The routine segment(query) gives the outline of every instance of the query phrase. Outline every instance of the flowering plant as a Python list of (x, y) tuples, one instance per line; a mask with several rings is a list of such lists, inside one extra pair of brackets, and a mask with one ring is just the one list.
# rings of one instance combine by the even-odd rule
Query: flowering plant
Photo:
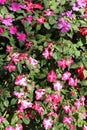
[(22, 0), (24, 1), (16, 0), (18, 1), (10, 0), (0, 0), (0, 63), (0, 130), (38, 130), (76, 130), (87, 130), (87, 104), (86, 100), (87, 96), (87, 48), (87, 24), (86, 26), (87, 18), (87, 0), (62, 0), (64, 1), (58, 0), (37, 0), (37, 3), (33, 0)]

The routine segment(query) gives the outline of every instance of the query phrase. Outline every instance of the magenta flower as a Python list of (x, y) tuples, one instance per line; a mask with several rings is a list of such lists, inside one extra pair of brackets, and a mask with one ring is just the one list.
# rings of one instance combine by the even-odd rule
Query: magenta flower
[(55, 70), (53, 70), (49, 72), (47, 76), (47, 80), (50, 82), (54, 82), (56, 80), (57, 76), (55, 72), (53, 71)]
[(62, 87), (61, 83), (59, 82), (61, 81), (56, 81), (58, 82), (54, 82), (53, 85), (54, 90), (59, 91), (61, 91)]
[(0, 36), (4, 31), (5, 29), (4, 28), (0, 28)]
[(44, 17), (41, 17), (36, 19), (38, 25), (39, 24), (44, 24), (45, 20)]
[(44, 118), (43, 122), (42, 123), (45, 129), (46, 130), (50, 129), (52, 127), (53, 123), (54, 122), (50, 119)]
[(21, 10), (20, 5), (21, 4), (16, 3), (12, 3), (10, 9), (11, 11), (16, 12), (17, 10)]
[(17, 27), (16, 26), (12, 26), (10, 29), (10, 34), (14, 34), (13, 35), (17, 33)]
[(32, 46), (33, 42), (31, 41), (27, 41), (25, 44), (25, 49), (27, 50)]
[(3, 123), (5, 119), (4, 117), (0, 117), (0, 123)]
[(26, 39), (26, 34), (22, 33), (21, 34), (17, 34), (17, 38), (19, 42), (24, 42)]
[(33, 18), (30, 14), (27, 18), (28, 23), (31, 24), (33, 22)]
[(65, 20), (63, 19), (65, 18), (60, 18), (58, 21), (58, 27), (56, 28), (60, 29), (61, 33), (67, 33), (70, 29), (71, 25)]
[(65, 113), (67, 114), (71, 112), (70, 107), (70, 105), (66, 105), (66, 106), (63, 105), (62, 107)]
[(20, 86), (26, 86), (27, 84), (26, 79), (24, 75), (20, 75), (16, 77), (15, 81), (15, 85)]
[(51, 48), (50, 50), (47, 46), (47, 49), (46, 47), (42, 54), (42, 56), (46, 59), (51, 59), (52, 55), (52, 53)]
[(1, 22), (6, 26), (11, 26), (12, 24), (12, 18), (8, 17), (10, 18), (6, 18)]
[(74, 103), (75, 106), (77, 110), (80, 110), (81, 104), (79, 100), (76, 100)]
[(3, 5), (6, 3), (6, 0), (0, 0), (0, 4)]

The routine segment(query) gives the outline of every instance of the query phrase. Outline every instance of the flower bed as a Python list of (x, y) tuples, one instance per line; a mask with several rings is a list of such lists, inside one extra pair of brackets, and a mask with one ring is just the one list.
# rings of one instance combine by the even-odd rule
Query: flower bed
[(61, 3), (61, 0), (37, 0), (37, 2), (33, 1), (25, 0), (22, 1), (18, 0), (17, 1), (11, 0), (0, 0), (0, 130), (87, 130), (87, 100), (86, 102), (87, 94), (87, 0), (63, 0)]

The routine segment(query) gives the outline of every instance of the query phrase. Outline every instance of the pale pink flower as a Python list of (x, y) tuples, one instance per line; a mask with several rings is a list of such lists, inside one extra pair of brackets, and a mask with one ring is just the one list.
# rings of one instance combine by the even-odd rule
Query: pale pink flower
[(20, 111), (21, 110), (29, 108), (32, 108), (32, 103), (29, 101), (27, 100), (23, 100), (17, 103), (20, 104), (19, 107)]
[(67, 114), (71, 112), (70, 107), (70, 105), (66, 105), (66, 106), (63, 105), (62, 107), (65, 113)]
[(36, 100), (42, 100), (43, 96), (45, 93), (45, 89), (37, 89), (35, 92), (36, 96)]
[(86, 105), (85, 104), (84, 100), (85, 102), (85, 97), (83, 96), (80, 97), (81, 105), (82, 106)]
[(71, 73), (67, 71), (66, 72), (62, 74), (62, 80), (64, 81), (69, 80), (69, 79), (71, 75)]
[(53, 12), (51, 10), (47, 9), (45, 12), (44, 16), (53, 16)]
[(4, 117), (0, 117), (0, 123), (3, 123), (5, 119)]
[(24, 96), (24, 92), (22, 91), (19, 92), (15, 91), (14, 90), (13, 95), (16, 96), (18, 98), (22, 98)]
[(24, 75), (20, 75), (16, 77), (15, 81), (15, 85), (20, 86), (26, 86), (27, 84), (26, 79)]
[(87, 126), (84, 125), (83, 130), (87, 130)]
[(14, 34), (13, 35), (17, 33), (17, 27), (16, 26), (12, 26), (11, 28), (10, 26), (10, 34)]
[(72, 118), (70, 117), (68, 117), (64, 116), (63, 121), (64, 124), (70, 125), (71, 123)]
[(45, 129), (46, 130), (50, 129), (52, 127), (53, 123), (54, 122), (50, 119), (44, 118), (42, 123)]
[(23, 130), (23, 126), (20, 124), (16, 124), (16, 126), (15, 130)]
[(53, 85), (54, 90), (61, 91), (62, 87), (61, 83), (59, 82), (61, 81), (56, 81), (58, 82), (54, 82)]
[(34, 67), (35, 70), (38, 62), (38, 61), (30, 56), (28, 59), (29, 63)]
[(18, 41), (20, 42), (24, 42), (26, 39), (26, 34), (23, 33), (19, 34), (18, 32), (17, 37)]
[(0, 0), (0, 4), (3, 5), (6, 3), (6, 0)]
[(6, 18), (1, 22), (6, 26), (11, 26), (12, 24), (12, 18), (8, 17), (10, 18)]
[(31, 24), (33, 22), (33, 18), (30, 14), (27, 18), (28, 23)]
[(17, 64), (19, 61), (19, 57), (20, 53), (16, 52), (14, 52), (11, 56), (11, 61), (15, 63), (13, 64)]
[(16, 3), (12, 3), (10, 9), (11, 11), (16, 12), (17, 10), (21, 10), (20, 5), (21, 4)]
[(16, 129), (11, 126), (8, 127), (6, 127), (5, 130), (14, 130)]
[(36, 19), (37, 20), (37, 24), (44, 24), (45, 20), (44, 17), (41, 17)]
[(64, 59), (61, 60), (57, 62), (58, 67), (62, 68), (63, 70), (67, 67), (66, 62), (66, 60)]
[(70, 79), (69, 77), (68, 84), (68, 85), (73, 86), (71, 87), (77, 86), (78, 79), (77, 81), (77, 79), (73, 79), (72, 76)]
[(74, 62), (71, 56), (70, 58), (66, 60), (66, 64), (68, 67)]
[(81, 112), (82, 118), (83, 119), (85, 120), (86, 118), (86, 112), (83, 112), (82, 114)]
[(11, 73), (16, 70), (16, 66), (11, 63), (9, 63), (9, 64), (4, 66), (4, 68), (3, 66), (4, 70), (6, 70), (10, 73)]
[(47, 114), (48, 117), (51, 116), (55, 118), (59, 118), (58, 117), (57, 113), (53, 112), (51, 112)]
[(76, 100), (74, 103), (75, 106), (77, 110), (80, 110), (81, 104), (79, 100)]
[(13, 50), (13, 47), (7, 45), (6, 48), (6, 52), (11, 52), (9, 51)]
[(54, 82), (56, 80), (57, 76), (55, 72), (53, 71), (55, 70), (53, 70), (49, 72), (47, 76), (47, 80), (50, 82)]

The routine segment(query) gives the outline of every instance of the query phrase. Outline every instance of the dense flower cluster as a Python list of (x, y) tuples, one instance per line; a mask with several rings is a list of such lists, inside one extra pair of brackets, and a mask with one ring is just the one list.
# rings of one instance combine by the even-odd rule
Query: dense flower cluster
[(63, 1), (59, 0), (43, 0), (45, 1), (37, 0), (38, 1), (30, 0), (17, 1), (11, 0), (0, 0), (0, 130), (63, 130), (87, 130), (87, 100), (86, 102), (87, 94), (87, 45), (87, 9), (87, 0), (67, 0)]

